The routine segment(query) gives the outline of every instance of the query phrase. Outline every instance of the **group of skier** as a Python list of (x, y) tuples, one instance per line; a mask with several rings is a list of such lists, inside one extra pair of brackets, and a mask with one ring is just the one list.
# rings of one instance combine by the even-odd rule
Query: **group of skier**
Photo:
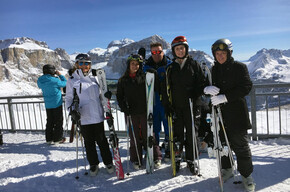
[[(227, 39), (219, 39), (210, 47), (215, 61), (210, 73), (210, 80), (206, 76), (202, 67), (189, 53), (189, 47), (186, 37), (180, 36), (174, 38), (171, 44), (173, 59), (166, 57), (161, 43), (155, 42), (150, 44), (151, 56), (145, 61), (146, 52), (140, 52), (136, 54), (131, 54), (127, 59), (126, 71), (118, 81), (116, 95), (119, 107), (124, 112), (130, 139), (130, 159), (135, 169), (141, 169), (143, 153), (148, 158), (148, 145), (153, 149), (153, 156), (154, 166), (157, 170), (161, 166), (162, 154), (160, 146), (161, 121), (163, 124), (165, 136), (163, 145), (164, 149), (164, 162), (174, 161), (174, 168), (178, 171), (181, 159), (185, 161), (191, 173), (196, 176), (199, 172), (199, 166), (196, 162), (198, 157), (197, 140), (199, 129), (204, 129), (205, 135), (203, 144), (213, 148), (215, 139), (211, 129), (206, 129), (201, 125), (205, 114), (201, 114), (202, 96), (210, 97), (210, 104), (212, 110), (208, 112), (213, 114), (213, 110), (220, 109), (223, 117), (218, 124), (224, 126), (225, 132), (221, 134), (221, 142), (235, 152), (237, 160), (237, 168), (241, 175), (245, 188), (249, 191), (254, 191), (255, 184), (251, 175), (253, 171), (252, 159), (247, 137), (247, 129), (251, 128), (245, 96), (250, 92), (252, 85), (246, 65), (234, 60), (232, 56), (233, 51), (231, 42)], [(55, 89), (59, 89), (66, 83), (66, 88), (65, 105), (74, 120), (80, 124), (80, 132), (83, 137), (88, 161), (90, 166), (90, 176), (97, 175), (99, 161), (95, 144), (97, 142), (104, 163), (109, 173), (114, 172), (114, 167), (108, 141), (105, 135), (104, 126), (104, 107), (101, 100), (104, 96), (111, 99), (111, 91), (100, 94), (100, 89), (95, 69), (91, 69), (92, 63), (90, 56), (86, 54), (79, 54), (76, 58), (74, 69), (70, 71), (70, 75), (67, 84), (61, 75), (54, 71), (48, 72), (44, 71), (44, 75), (49, 83), (42, 86), (39, 82), (39, 87), (42, 88), (48, 115), (59, 106), (50, 106), (47, 101), (54, 93), (45, 91), (47, 86), (54, 84)], [(46, 128), (46, 139), (47, 143), (56, 142), (62, 142), (63, 138), (59, 134), (62, 129), (55, 123), (49, 123), (53, 120), (48, 116)], [(229, 155), (221, 156), (221, 176), (224, 182), (234, 176), (234, 167)], [(148, 117), (148, 96), (146, 84), (147, 73), (154, 73), (153, 117)], [(153, 123), (153, 131), (152, 140), (148, 138), (148, 126)], [(50, 65), (46, 65), (43, 69), (52, 67)], [(60, 78), (54, 78), (55, 73)], [(55, 130), (55, 136), (51, 131)]]

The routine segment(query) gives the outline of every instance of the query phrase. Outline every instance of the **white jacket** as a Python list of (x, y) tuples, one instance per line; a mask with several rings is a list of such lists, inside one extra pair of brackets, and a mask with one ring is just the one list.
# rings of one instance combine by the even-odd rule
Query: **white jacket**
[(81, 115), (81, 125), (96, 124), (104, 121), (104, 110), (100, 100), (100, 93), (99, 86), (97, 82), (95, 77), (92, 74), (91, 69), (87, 76), (84, 76), (81, 70), (82, 69), (77, 69), (68, 80), (67, 82), (66, 89), (65, 104), (67, 110), (72, 105), (74, 96), (74, 88), (76, 88), (76, 92), (79, 98), (79, 111)]

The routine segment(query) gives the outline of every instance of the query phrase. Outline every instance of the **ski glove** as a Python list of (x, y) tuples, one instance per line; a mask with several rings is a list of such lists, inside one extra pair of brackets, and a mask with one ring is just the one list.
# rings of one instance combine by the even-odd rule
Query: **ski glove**
[(164, 109), (165, 113), (167, 117), (173, 114), (174, 112), (174, 111), (173, 107), (169, 104), (165, 106)]
[(78, 122), (79, 121), (81, 116), (79, 112), (76, 110), (72, 110), (70, 114), (72, 118), (72, 120), (75, 120), (73, 121)]
[(112, 92), (110, 91), (106, 91), (108, 92), (104, 93), (104, 96), (108, 99), (110, 100), (112, 96)]
[(228, 102), (227, 101), (227, 99), (225, 95), (223, 94), (219, 94), (221, 95), (213, 96), (211, 98), (212, 105), (214, 105), (215, 106), (220, 104)]
[(218, 94), (220, 90), (218, 87), (214, 86), (208, 86), (204, 88), (204, 93), (210, 95), (212, 95), (213, 96)]

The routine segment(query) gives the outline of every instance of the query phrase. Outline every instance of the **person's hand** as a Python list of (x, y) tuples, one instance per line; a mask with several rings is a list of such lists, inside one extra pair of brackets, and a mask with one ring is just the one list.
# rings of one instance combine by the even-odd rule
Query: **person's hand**
[(110, 91), (106, 91), (108, 92), (104, 93), (104, 96), (108, 99), (110, 100), (112, 96), (112, 92)]
[(213, 96), (211, 98), (212, 105), (216, 106), (217, 105), (222, 104), (227, 102), (227, 99), (225, 95), (223, 94), (219, 94), (221, 95)]
[(79, 112), (75, 110), (72, 110), (70, 114), (72, 118), (75, 122), (78, 122), (80, 120), (80, 116), (81, 117)]
[(57, 70), (56, 69), (55, 73), (58, 77), (59, 76), (62, 74)]
[(212, 95), (213, 96), (218, 94), (220, 90), (218, 87), (214, 86), (208, 86), (204, 88), (204, 93), (210, 95)]
[(174, 113), (174, 109), (173, 109), (172, 105), (169, 104), (165, 106), (164, 109), (165, 113), (167, 117), (172, 115)]
[(148, 72), (156, 74), (158, 72), (153, 68), (149, 68), (145, 71)]

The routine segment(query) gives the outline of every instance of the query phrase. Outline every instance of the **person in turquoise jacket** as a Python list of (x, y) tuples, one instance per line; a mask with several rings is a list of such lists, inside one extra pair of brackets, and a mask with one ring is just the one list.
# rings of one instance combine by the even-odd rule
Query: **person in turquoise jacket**
[(47, 144), (62, 143), (66, 140), (63, 136), (63, 113), (62, 104), (63, 102), (61, 88), (66, 87), (66, 82), (67, 82), (66, 78), (57, 71), (54, 66), (50, 64), (43, 65), (43, 75), (39, 77), (37, 81), (38, 87), (42, 89), (45, 105), (47, 117), (47, 120), (45, 134)]

